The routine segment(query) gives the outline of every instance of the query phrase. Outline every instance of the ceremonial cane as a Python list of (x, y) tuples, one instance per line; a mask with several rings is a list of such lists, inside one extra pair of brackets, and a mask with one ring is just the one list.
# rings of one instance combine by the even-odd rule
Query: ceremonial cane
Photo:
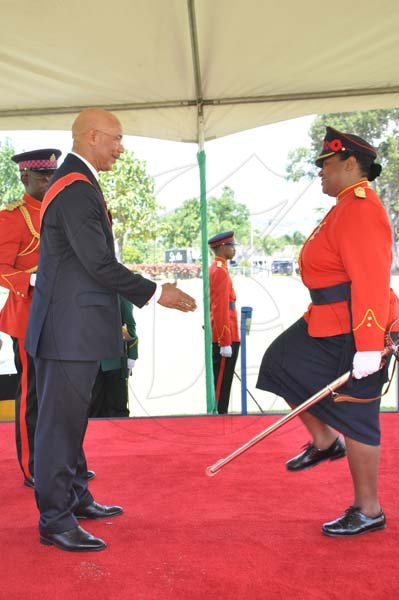
[(227, 464), (269, 435), (281, 427), (295, 417), (305, 411), (335, 390), (346, 383), (349, 379), (351, 371), (348, 371), (342, 375), (316, 393), (306, 401), (247, 442), (226, 457), (221, 459), (212, 465), (206, 468), (206, 474), (210, 477), (215, 475)]
[[(211, 477), (218, 473), (224, 466), (242, 454), (275, 431), (306, 410), (346, 383), (350, 379), (351, 371), (348, 371), (327, 385), (303, 403), (286, 415), (258, 434), (226, 457), (221, 459), (212, 465), (206, 468), (206, 474)], [(392, 352), (398, 360), (398, 347), (391, 343), (385, 349), (381, 356), (383, 357)]]

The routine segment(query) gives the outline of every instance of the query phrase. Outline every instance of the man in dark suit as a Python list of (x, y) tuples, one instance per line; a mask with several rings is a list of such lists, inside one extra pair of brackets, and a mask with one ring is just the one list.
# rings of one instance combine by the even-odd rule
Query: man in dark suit
[(78, 519), (108, 518), (123, 513), (122, 507), (101, 505), (95, 502), (87, 487), (85, 454), (82, 445), (87, 425), (91, 391), (101, 360), (123, 355), (119, 293), (140, 308), (150, 301), (186, 312), (196, 309), (195, 300), (171, 284), (157, 285), (137, 274), (133, 274), (116, 260), (111, 226), (98, 180), (98, 172), (110, 170), (123, 151), (121, 125), (113, 113), (100, 109), (87, 109), (77, 117), (72, 127), (73, 149), (56, 172), (42, 205), (41, 246), (39, 264), (26, 341), (26, 348), (35, 361), (39, 410), (35, 441), (35, 492), (40, 513), (39, 530), (41, 543), (72, 551), (100, 550), (106, 547), (105, 541), (93, 536), (78, 525)]

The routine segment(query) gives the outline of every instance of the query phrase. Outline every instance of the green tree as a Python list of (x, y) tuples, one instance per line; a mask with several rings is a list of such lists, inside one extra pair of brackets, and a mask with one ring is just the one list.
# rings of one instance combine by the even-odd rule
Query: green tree
[(154, 239), (145, 241), (136, 239), (127, 241), (124, 245), (123, 256), (123, 260), (125, 264), (138, 264), (142, 263), (149, 264), (164, 263), (164, 250), (162, 245), (160, 245), (158, 239), (154, 237)]
[(158, 222), (157, 215), (158, 205), (154, 196), (154, 180), (146, 171), (146, 163), (135, 158), (133, 152), (125, 151), (114, 165), (112, 171), (100, 173), (100, 181), (108, 207), (112, 214), (114, 234), (118, 256), (124, 261), (124, 244), (134, 245), (135, 241), (145, 242), (154, 239), (157, 234)]
[(381, 176), (377, 178), (373, 184), (385, 206), (393, 229), (395, 241), (398, 241), (399, 213), (399, 109), (394, 109), (320, 115), (313, 121), (309, 131), (310, 141), (310, 148), (298, 148), (289, 154), (287, 169), (287, 176), (289, 180), (297, 181), (303, 177), (311, 178), (317, 174), (318, 170), (314, 163), (315, 157), (320, 153), (322, 141), (325, 134), (325, 127), (329, 125), (343, 131), (352, 132), (362, 137), (375, 146), (378, 152), (378, 160), (383, 168)]
[(249, 209), (243, 204), (236, 201), (234, 195), (234, 191), (229, 187), (225, 185), (219, 198), (211, 197), (208, 200), (208, 234), (211, 236), (224, 231), (233, 230), (235, 234), (235, 239), (242, 245), (249, 245), (250, 241), (250, 228)]
[[(236, 239), (242, 244), (248, 244), (250, 236), (249, 210), (245, 205), (237, 202), (234, 197), (234, 191), (228, 187), (224, 187), (220, 197), (210, 197), (207, 202), (208, 212), (208, 237), (223, 231), (234, 230)], [(185, 201), (182, 206), (171, 213), (163, 217), (160, 228), (160, 237), (165, 249), (180, 247), (200, 247), (201, 232), (200, 209), (200, 203), (198, 199), (194, 198)]]
[(271, 256), (276, 252), (283, 249), (282, 248), (288, 243), (280, 237), (274, 237), (268, 234), (262, 237), (257, 241), (257, 246), (258, 244), (266, 256)]
[(200, 201), (196, 198), (185, 200), (181, 207), (169, 214), (163, 217), (160, 227), (160, 235), (162, 243), (165, 249), (176, 248), (181, 248), (197, 246), (199, 243), (201, 226), (200, 221)]
[(18, 167), (10, 158), (16, 153), (8, 137), (2, 145), (0, 142), (0, 208), (4, 208), (9, 203), (18, 200), (24, 192), (24, 188), (20, 180)]
[(306, 239), (305, 235), (298, 231), (295, 231), (292, 235), (286, 234), (282, 236), (276, 237), (269, 234), (263, 236), (256, 230), (254, 242), (256, 249), (262, 252), (266, 255), (270, 256), (280, 251), (289, 246), (292, 252), (295, 257), (299, 252), (300, 248)]
[(287, 243), (287, 244), (300, 247), (302, 246), (306, 239), (306, 236), (300, 232), (296, 231), (291, 235), (286, 234), (283, 236)]

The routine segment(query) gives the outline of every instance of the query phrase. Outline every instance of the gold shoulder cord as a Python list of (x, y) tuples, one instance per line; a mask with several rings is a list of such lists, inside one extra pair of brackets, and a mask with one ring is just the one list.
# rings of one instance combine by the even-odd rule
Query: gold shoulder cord
[(24, 256), (33, 253), (37, 249), (39, 245), (40, 235), (35, 229), (32, 222), (29, 212), (24, 205), (19, 207), (18, 207), (21, 213), (32, 236), (32, 240), (25, 249), (18, 254), (18, 256)]

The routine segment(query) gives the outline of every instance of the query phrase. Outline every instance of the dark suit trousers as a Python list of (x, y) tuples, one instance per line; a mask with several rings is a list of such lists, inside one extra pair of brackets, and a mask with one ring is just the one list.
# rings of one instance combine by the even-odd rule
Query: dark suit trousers
[(60, 533), (74, 528), (79, 523), (73, 513), (79, 507), (83, 507), (92, 503), (93, 499), (88, 489), (86, 476), (87, 468), (83, 447), (83, 442), (88, 422), (88, 414), (92, 388), (99, 366), (99, 361), (61, 361), (36, 357), (35, 361), (38, 401), (38, 416), (35, 439), (35, 487), (36, 499), (40, 514), (39, 529), (47, 533)]

